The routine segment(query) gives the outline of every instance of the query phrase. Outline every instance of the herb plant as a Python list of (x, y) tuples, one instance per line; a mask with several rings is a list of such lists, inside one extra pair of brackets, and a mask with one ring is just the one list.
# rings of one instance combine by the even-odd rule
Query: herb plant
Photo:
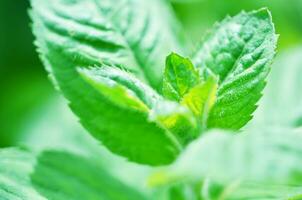
[(0, 197), (7, 199), (100, 199), (108, 200), (175, 199), (301, 199), (302, 161), (301, 130), (287, 126), (277, 127), (262, 126), (255, 129), (243, 128), (251, 119), (261, 97), (275, 52), (277, 38), (270, 12), (266, 9), (241, 13), (233, 17), (227, 17), (221, 22), (216, 24), (206, 35), (198, 48), (191, 55), (188, 51), (180, 28), (167, 2), (163, 0), (144, 1), (140, 0), (104, 0), (100, 1), (86, 0), (31, 0), (32, 7), (30, 11), (37, 50), (56, 88), (61, 91), (69, 103), (71, 109), (88, 132), (111, 152), (139, 165), (147, 165), (153, 168), (146, 181), (151, 189), (139, 190), (108, 173), (106, 167), (93, 158), (57, 150), (46, 150), (38, 153), (24, 148), (3, 149), (0, 153)]

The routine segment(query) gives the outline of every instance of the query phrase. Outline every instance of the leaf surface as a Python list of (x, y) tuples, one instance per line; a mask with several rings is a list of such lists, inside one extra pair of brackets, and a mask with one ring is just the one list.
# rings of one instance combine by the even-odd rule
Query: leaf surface
[(111, 67), (93, 67), (88, 69), (86, 68), (79, 68), (78, 71), (83, 79), (111, 101), (125, 109), (131, 109), (131, 108), (147, 112), (154, 107), (154, 106), (161, 98), (153, 89), (146, 85), (136, 78), (130, 74), (117, 68)]
[[(94, 137), (100, 141), (113, 152), (126, 157), (130, 160), (142, 163), (154, 165), (166, 164), (172, 162), (178, 153), (178, 149), (166, 130), (159, 127), (153, 122), (148, 122), (148, 113), (139, 111), (147, 109), (140, 102), (127, 99), (125, 94), (132, 89), (132, 94), (139, 95), (134, 90), (140, 86), (134, 85), (140, 81), (127, 83), (123, 82), (124, 86), (118, 86), (114, 88), (103, 87), (102, 92), (96, 86), (95, 75), (89, 82), (78, 73), (78, 67), (85, 68), (92, 66), (114, 65), (124, 69), (136, 75), (142, 80), (149, 82), (154, 86), (159, 84), (161, 78), (154, 74), (161, 71), (161, 57), (174, 46), (176, 38), (172, 35), (173, 31), (165, 20), (160, 20), (160, 24), (155, 23), (162, 12), (168, 21), (173, 21), (166, 11), (168, 9), (162, 1), (143, 2), (134, 0), (104, 1), (82, 0), (62, 0), (48, 1), (32, 0), (32, 9), (31, 14), (33, 21), (33, 29), (37, 39), (36, 43), (42, 59), (52, 78), (68, 100), (73, 111), (80, 119), (81, 123)], [(128, 109), (122, 106), (117, 101), (132, 105), (140, 110)], [(141, 93), (139, 99), (149, 106), (153, 102), (145, 102)], [(128, 88), (130, 84), (133, 89)]]
[(235, 130), (239, 129), (247, 123), (252, 118), (252, 114), (256, 108), (256, 104), (261, 97), (261, 93), (265, 85), (265, 80), (270, 69), (271, 62), (274, 56), (277, 38), (272, 21), (270, 12), (266, 9), (249, 12), (244, 12), (234, 17), (228, 17), (220, 23), (216, 25), (210, 33), (206, 37), (201, 47), (194, 55), (193, 62), (198, 68), (205, 68), (209, 70), (219, 77), (219, 81), (218, 98), (209, 116), (208, 126), (212, 128), (221, 128)]
[(163, 94), (167, 99), (172, 100), (179, 102), (183, 97), (189, 90), (200, 82), (199, 74), (198, 72), (194, 67), (192, 63), (189, 58), (184, 58), (174, 53), (172, 53), (167, 57), (166, 62), (166, 66), (164, 74), (163, 87)]
[(255, 113), (254, 120), (250, 123), (250, 128), (256, 128), (260, 126), (265, 126), (269, 125), (272, 126), (301, 127), (302, 125), (301, 121), (302, 117), (302, 95), (301, 91), (302, 85), (302, 81), (301, 77), (302, 71), (302, 60), (301, 58), (302, 50), (301, 46), (296, 48), (290, 49), (279, 52), (272, 67), (271, 75), (269, 77), (267, 86), (264, 91), (264, 95), (259, 104), (259, 108)]
[(190, 90), (184, 97), (181, 102), (181, 104), (186, 105), (194, 114), (198, 120), (203, 129), (206, 129), (207, 122), (208, 116), (216, 100), (216, 96), (217, 88), (218, 87), (217, 82), (214, 77), (209, 77), (206, 81), (197, 85)]
[(37, 155), (27, 150), (13, 148), (0, 150), (0, 193), (1, 199), (14, 200), (18, 199), (27, 200), (47, 200), (45, 199), (60, 200), (70, 199), (77, 200), (83, 199), (92, 200), (96, 199), (113, 200), (120, 199), (122, 200), (147, 199), (134, 189), (125, 185), (114, 177), (104, 169), (102, 165), (96, 164), (93, 160), (70, 153), (65, 152), (48, 150)]

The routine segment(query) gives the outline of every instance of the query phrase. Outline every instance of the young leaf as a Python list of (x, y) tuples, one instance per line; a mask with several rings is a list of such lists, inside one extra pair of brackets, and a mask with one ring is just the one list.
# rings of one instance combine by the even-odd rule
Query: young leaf
[(44, 200), (48, 199), (57, 200), (70, 199), (77, 200), (88, 199), (86, 200), (103, 199), (114, 200), (119, 199), (123, 200), (144, 199), (148, 199), (142, 194), (141, 194), (134, 189), (126, 185), (112, 176), (102, 165), (96, 164), (93, 160), (70, 153), (57, 151), (45, 151), (37, 155), (27, 150), (13, 148), (9, 149), (4, 149), (0, 150), (0, 195), (1, 199), (13, 200), (17, 199), (28, 200)]
[[(155, 85), (159, 82), (155, 72), (160, 71), (160, 57), (173, 46), (175, 37), (171, 36), (168, 26), (159, 27), (153, 23), (158, 19), (158, 6), (162, 5), (161, 1), (153, 1), (148, 3), (147, 10), (141, 8), (146, 2), (132, 0), (129, 4), (124, 1), (102, 1), (102, 4), (97, 1), (87, 0), (65, 1), (61, 0), (49, 1), (32, 0), (32, 15), (34, 31), (37, 38), (37, 46), (46, 67), (50, 72), (53, 79), (70, 102), (70, 106), (75, 114), (79, 117), (82, 124), (90, 133), (113, 152), (126, 157), (130, 160), (142, 163), (157, 165), (171, 163), (179, 152), (178, 146), (170, 133), (153, 122), (148, 122), (148, 114), (140, 111), (145, 107), (135, 99), (135, 103), (129, 100), (130, 104), (134, 103), (137, 109), (123, 108), (122, 103), (116, 103), (125, 99), (129, 86), (119, 86), (112, 92), (109, 87), (96, 88), (97, 82), (94, 76), (88, 81), (78, 73), (77, 67), (87, 67), (97, 65), (101, 63), (114, 63), (143, 78), (145, 74), (155, 79), (146, 78)], [(132, 90), (137, 96), (142, 101), (148, 106), (138, 94)], [(137, 63), (147, 63), (143, 67)], [(126, 12), (120, 12), (120, 6)], [(160, 8), (161, 12), (165, 8)], [(165, 20), (160, 20), (162, 24)], [(104, 96), (110, 94), (110, 97)], [(140, 86), (132, 86), (135, 88)]]
[[(182, 105), (188, 108), (195, 116), (197, 120), (197, 124), (198, 128), (194, 128), (195, 130), (194, 137), (196, 137), (196, 130), (200, 129), (200, 127), (206, 128), (206, 124), (208, 113), (213, 105), (216, 99), (217, 83), (213, 75), (211, 76), (205, 77), (206, 81), (201, 80), (199, 72), (195, 68), (191, 62), (189, 58), (184, 58), (172, 52), (167, 58), (163, 84), (163, 95), (168, 99), (178, 102)], [(185, 128), (180, 132), (186, 132)], [(188, 130), (186, 134), (190, 135)], [(177, 122), (180, 122), (182, 120), (177, 120)], [(173, 117), (174, 121), (177, 118)], [(193, 126), (187, 126), (190, 127), (195, 127)]]
[(214, 128), (239, 129), (249, 121), (253, 112), (256, 108), (256, 102), (260, 99), (262, 91), (265, 85), (265, 79), (270, 69), (270, 65), (273, 58), (276, 45), (277, 38), (273, 24), (271, 19), (271, 15), (267, 9), (262, 9), (257, 11), (253, 11), (248, 13), (244, 12), (232, 18), (230, 16), (219, 24), (217, 24), (211, 33), (207, 35), (201, 47), (194, 56), (193, 63), (199, 68), (206, 68), (210, 70), (220, 78), (217, 100), (209, 116), (208, 126)]
[(197, 118), (204, 130), (206, 128), (207, 118), (210, 111), (216, 100), (216, 96), (217, 88), (218, 87), (217, 82), (214, 77), (210, 77), (203, 83), (201, 83), (191, 89), (183, 98), (181, 102), (181, 104), (186, 105), (194, 114)]
[(189, 59), (188, 58), (184, 58), (174, 53), (172, 53), (167, 57), (166, 62), (166, 66), (164, 74), (163, 87), (163, 94), (167, 99), (172, 100), (179, 102), (188, 91), (193, 87), (200, 82), (199, 77), (199, 73), (195, 69), (193, 65)]
[(277, 130), (263, 130), (254, 133), (250, 132), (237, 136), (221, 131), (213, 131), (203, 136), (189, 145), (189, 146), (174, 164), (165, 170), (159, 172), (150, 179), (152, 184), (172, 182), (181, 180), (184, 181), (201, 181), (207, 178), (215, 182), (225, 186), (237, 182), (239, 185), (251, 183), (266, 185), (277, 185), (285, 187), (301, 187), (302, 171), (300, 165), (302, 161), (301, 154), (302, 149), (300, 142), (302, 138), (301, 131), (296, 131), (285, 129), (279, 129)]

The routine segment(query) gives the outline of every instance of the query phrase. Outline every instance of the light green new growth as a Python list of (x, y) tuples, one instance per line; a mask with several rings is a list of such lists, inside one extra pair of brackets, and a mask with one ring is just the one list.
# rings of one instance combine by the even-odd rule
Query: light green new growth
[[(179, 56), (178, 54), (172, 53), (167, 57), (165, 70), (163, 82), (163, 95), (167, 98), (173, 100), (177, 102), (181, 105), (189, 109), (195, 117), (197, 127), (194, 128), (196, 133), (194, 133), (195, 137), (199, 135), (201, 131), (206, 129), (207, 125), (207, 120), (208, 114), (215, 102), (216, 101), (217, 83), (216, 79), (213, 75), (208, 77), (203, 77), (199, 72), (193, 65), (189, 59)], [(183, 127), (189, 130), (184, 129), (182, 135), (191, 135), (188, 127), (184, 126)]]
[(236, 130), (242, 127), (252, 118), (252, 114), (256, 108), (256, 102), (260, 99), (262, 91), (265, 85), (265, 79), (270, 69), (270, 65), (274, 56), (277, 39), (272, 21), (270, 12), (266, 9), (259, 10), (248, 13), (244, 12), (234, 17), (228, 17), (223, 21), (215, 26), (213, 30), (206, 37), (201, 47), (194, 55), (193, 62), (198, 68), (207, 68), (219, 77), (219, 84), (217, 100), (209, 116), (208, 126), (211, 128), (217, 128), (232, 129)]
[(208, 115), (216, 100), (217, 86), (218, 88), (217, 82), (214, 77), (209, 77), (205, 82), (201, 83), (194, 87), (190, 89), (190, 90), (183, 98), (181, 102), (181, 104), (185, 105), (194, 113), (203, 129), (207, 129), (207, 119)]

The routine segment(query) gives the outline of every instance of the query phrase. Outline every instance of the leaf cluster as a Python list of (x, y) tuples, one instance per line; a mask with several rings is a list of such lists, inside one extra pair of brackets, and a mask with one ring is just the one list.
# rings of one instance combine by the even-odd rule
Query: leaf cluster
[[(148, 181), (149, 185), (163, 191), (163, 195), (158, 195), (156, 199), (283, 199), (287, 198), (298, 199), (301, 194), (302, 171), (301, 166), (301, 130), (287, 127), (241, 130), (251, 119), (261, 97), (275, 52), (277, 37), (270, 13), (267, 9), (241, 13), (233, 17), (227, 17), (212, 28), (204, 38), (201, 44), (191, 56), (184, 46), (179, 27), (167, 2), (160, 0), (145, 1), (137, 0), (98, 1), (88, 0), (31, 0), (31, 14), (38, 52), (56, 88), (60, 90), (68, 101), (70, 107), (81, 123), (90, 134), (112, 152), (136, 163), (154, 166), (165, 166), (151, 175)], [(8, 149), (0, 151), (0, 196), (6, 199), (89, 199), (149, 199), (150, 195), (144, 194), (117, 179), (102, 166), (92, 159), (65, 152), (47, 151), (36, 153), (20, 149)]]

